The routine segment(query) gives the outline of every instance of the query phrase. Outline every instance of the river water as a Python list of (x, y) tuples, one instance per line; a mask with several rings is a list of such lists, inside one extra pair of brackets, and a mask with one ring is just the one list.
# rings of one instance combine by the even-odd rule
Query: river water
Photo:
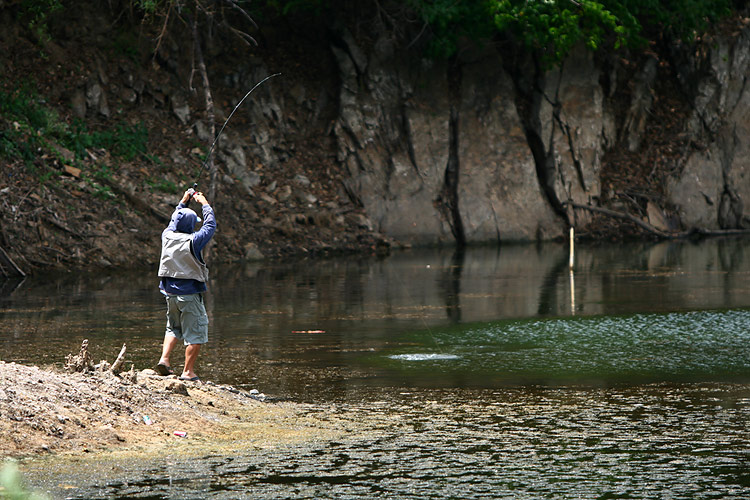
[[(302, 402), (309, 411), (354, 424), (357, 430), (336, 439), (181, 461), (173, 457), (151, 464), (120, 463), (105, 469), (110, 472), (80, 476), (72, 489), (70, 473), (27, 466), (26, 481), (57, 498), (750, 498), (750, 447), (747, 443), (750, 402), (750, 239), (736, 239), (577, 246), (574, 273), (570, 272), (567, 245), (557, 244), (471, 249), (459, 254), (450, 250), (409, 251), (381, 259), (354, 258), (272, 265), (214, 266), (207, 300), (211, 338), (196, 369), (204, 379), (260, 390), (272, 398)], [(159, 354), (165, 311), (151, 271), (95, 275), (69, 274), (5, 283), (0, 291), (0, 359), (32, 364), (59, 364), (87, 338), (97, 359), (114, 359), (124, 341), (137, 368), (152, 366)]]

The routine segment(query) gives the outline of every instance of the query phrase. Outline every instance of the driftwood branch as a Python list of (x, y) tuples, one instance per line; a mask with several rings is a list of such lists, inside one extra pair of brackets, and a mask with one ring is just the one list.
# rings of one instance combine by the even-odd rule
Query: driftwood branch
[(42, 216), (43, 220), (56, 227), (80, 239), (85, 239), (85, 236), (78, 232), (70, 228), (65, 224), (57, 219), (58, 218), (51, 216)]
[(110, 369), (111, 372), (117, 374), (120, 372), (125, 360), (126, 344), (123, 344), (120, 352)]
[(2, 271), (3, 275), (7, 277), (13, 275), (22, 277), (26, 276), (24, 272), (20, 269), (5, 251), (1, 246), (0, 248), (0, 271)]
[(131, 194), (114, 180), (104, 178), (98, 180), (106, 185), (116, 194), (123, 197), (138, 210), (151, 214), (158, 219), (164, 221), (169, 221), (172, 215), (164, 213), (142, 199)]
[(641, 228), (653, 234), (665, 239), (680, 239), (695, 235), (710, 236), (720, 236), (743, 235), (750, 234), (750, 230), (739, 229), (714, 230), (702, 228), (692, 228), (686, 231), (674, 232), (663, 231), (633, 215), (604, 208), (570, 202), (569, 205), (576, 209), (588, 210), (589, 211), (632, 222)]

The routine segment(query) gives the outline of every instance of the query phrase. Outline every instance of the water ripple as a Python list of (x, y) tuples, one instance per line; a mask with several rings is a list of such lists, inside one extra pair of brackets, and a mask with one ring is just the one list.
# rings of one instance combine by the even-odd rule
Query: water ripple
[[(639, 314), (623, 317), (614, 316), (600, 317), (521, 320), (454, 326), (441, 331), (416, 332), (405, 340), (422, 344), (418, 353), (387, 353), (386, 360), (407, 361), (450, 359), (454, 362), (441, 367), (441, 372), (433, 374), (431, 384), (450, 384), (457, 377), (469, 385), (496, 387), (515, 384), (626, 383), (650, 383), (666, 381), (747, 381), (750, 375), (750, 310), (733, 310), (659, 314)], [(423, 376), (417, 365), (385, 363), (384, 367), (398, 372), (398, 377)], [(430, 346), (436, 353), (424, 352)]]
[[(373, 400), (350, 404), (319, 405), (310, 411), (345, 430), (340, 439), (269, 449), (255, 448), (231, 457), (213, 456), (164, 464), (137, 464), (122, 473), (125, 478), (115, 479), (111, 467), (100, 467), (105, 477), (96, 482), (96, 467), (86, 467), (86, 480), (96, 486), (61, 492), (68, 498), (195, 498), (322, 499), (345, 498), (497, 498), (534, 499), (543, 497), (564, 499), (585, 498), (694, 499), (750, 497), (746, 422), (750, 421), (750, 386), (738, 384), (655, 384), (635, 387), (603, 388), (564, 387), (556, 388), (529, 387), (492, 390), (426, 390), (395, 395), (390, 391), (372, 394)], [(44, 472), (54, 484), (54, 471)]]

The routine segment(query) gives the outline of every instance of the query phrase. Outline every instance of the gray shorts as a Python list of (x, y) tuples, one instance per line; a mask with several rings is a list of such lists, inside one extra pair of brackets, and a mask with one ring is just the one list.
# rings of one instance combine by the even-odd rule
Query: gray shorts
[(183, 341), (185, 345), (198, 344), (203, 344), (208, 342), (208, 316), (203, 301), (203, 294), (191, 294), (189, 295), (166, 295), (167, 313), (166, 335), (172, 336)]

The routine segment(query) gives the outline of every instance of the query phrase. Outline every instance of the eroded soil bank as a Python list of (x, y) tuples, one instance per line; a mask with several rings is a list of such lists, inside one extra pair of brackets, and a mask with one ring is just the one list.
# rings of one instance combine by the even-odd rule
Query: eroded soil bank
[(207, 453), (228, 447), (265, 448), (318, 439), (330, 438), (342, 431), (335, 425), (315, 418), (304, 405), (287, 402), (273, 402), (261, 395), (209, 382), (183, 382), (173, 376), (161, 377), (150, 369), (126, 372), (116, 376), (110, 372), (68, 373), (56, 368), (41, 368), (0, 361), (0, 456), (7, 458), (42, 456), (53, 454), (74, 458), (93, 453), (151, 457), (169, 448), (173, 453), (176, 446), (192, 453)]

